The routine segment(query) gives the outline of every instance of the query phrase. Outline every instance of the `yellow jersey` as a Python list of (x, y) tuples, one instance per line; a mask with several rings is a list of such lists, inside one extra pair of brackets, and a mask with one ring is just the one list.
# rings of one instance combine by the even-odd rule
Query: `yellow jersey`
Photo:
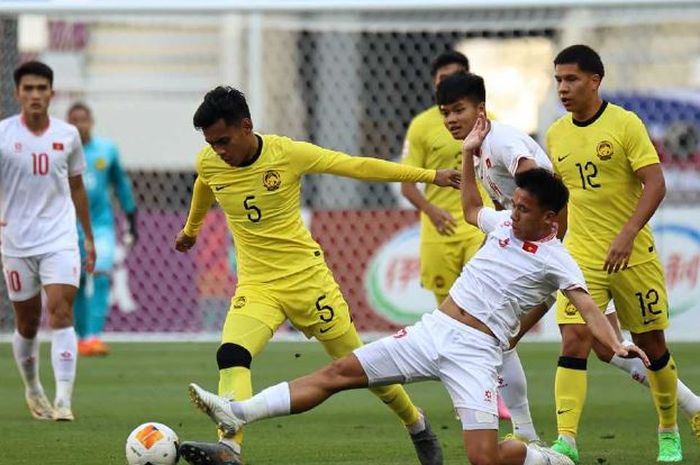
[[(574, 121), (571, 114), (564, 115), (548, 129), (546, 136), (547, 151), (556, 172), (560, 174), (570, 193), (570, 201), (568, 207), (568, 230), (564, 242), (579, 265), (601, 270), (606, 259), (609, 246), (635, 211), (642, 192), (642, 184), (634, 172), (643, 167), (660, 163), (658, 155), (642, 122), (637, 115), (616, 105), (604, 102), (597, 114), (591, 120), (584, 122)], [(650, 227), (647, 223), (637, 235), (629, 262), (631, 266), (652, 260), (656, 256)]]
[(305, 173), (326, 173), (371, 181), (434, 182), (436, 171), (410, 167), (375, 158), (355, 157), (277, 135), (256, 135), (259, 139), (259, 150), (253, 162), (243, 167), (233, 167), (223, 161), (209, 145), (197, 154), (196, 166), (197, 176), (194, 187), (190, 211), (184, 231), (189, 236), (195, 237), (203, 224), (206, 213), (214, 200), (218, 202), (226, 216), (229, 228), (233, 236), (237, 255), (239, 283), (268, 283), (299, 272), (324, 262), (322, 251), (302, 221), (300, 204), (301, 178)]
[[(439, 108), (435, 105), (414, 117), (408, 128), (402, 154), (402, 163), (411, 166), (429, 169), (441, 169), (452, 168), (461, 172), (462, 156), (461, 151), (462, 141), (454, 139), (445, 126)], [(426, 185), (424, 195), (429, 202), (450, 213), (457, 223), (454, 234), (449, 236), (440, 234), (431, 221), (427, 214), (421, 212), (421, 240), (425, 242), (454, 242), (482, 238), (483, 234), (480, 230), (465, 221), (463, 215), (460, 190), (441, 189), (434, 185)], [(485, 206), (492, 207), (493, 203), (482, 186), (478, 185)]]

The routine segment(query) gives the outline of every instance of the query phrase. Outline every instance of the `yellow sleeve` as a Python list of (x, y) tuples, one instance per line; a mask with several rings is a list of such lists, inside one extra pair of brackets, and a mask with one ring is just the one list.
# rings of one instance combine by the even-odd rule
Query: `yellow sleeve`
[(553, 152), (552, 147), (552, 143), (551, 139), (554, 125), (551, 125), (546, 132), (545, 137), (545, 150), (546, 154), (550, 160), (552, 165), (554, 173), (560, 174), (558, 170), (557, 165), (555, 162), (554, 156), (552, 154)]
[(215, 199), (214, 195), (210, 187), (198, 176), (195, 181), (192, 196), (189, 214), (183, 230), (186, 235), (192, 237), (196, 237), (204, 222), (205, 217), (208, 211)]
[(426, 153), (425, 148), (421, 141), (421, 129), (414, 119), (409, 126), (404, 142), (401, 159), (401, 163), (407, 165), (421, 168), (425, 167)]
[(633, 170), (636, 171), (646, 166), (661, 163), (657, 152), (651, 141), (645, 126), (637, 115), (631, 113), (629, 116), (625, 134), (625, 138), (624, 143), (626, 155)]
[(344, 153), (322, 148), (306, 142), (289, 141), (289, 159), (300, 175), (307, 173), (326, 173), (369, 181), (418, 182), (432, 183), (436, 175), (436, 171), (409, 166), (369, 157), (350, 156)]

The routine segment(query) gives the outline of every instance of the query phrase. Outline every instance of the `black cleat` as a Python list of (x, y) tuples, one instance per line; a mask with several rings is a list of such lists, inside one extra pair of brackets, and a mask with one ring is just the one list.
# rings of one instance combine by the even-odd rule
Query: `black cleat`
[(438, 437), (433, 431), (427, 419), (421, 410), (425, 423), (425, 429), (418, 433), (410, 435), (416, 451), (419, 461), (421, 465), (443, 465), (443, 452)]
[(221, 442), (217, 443), (195, 442), (190, 441), (181, 443), (179, 450), (180, 455), (191, 465), (243, 465), (239, 454), (235, 452), (231, 446)]

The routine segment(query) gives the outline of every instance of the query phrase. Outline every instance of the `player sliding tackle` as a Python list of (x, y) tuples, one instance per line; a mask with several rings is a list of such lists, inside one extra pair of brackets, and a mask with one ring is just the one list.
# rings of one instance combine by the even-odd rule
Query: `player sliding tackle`
[(462, 423), (465, 448), (468, 459), (473, 465), (569, 465), (573, 463), (568, 457), (537, 445), (511, 440), (497, 443), (498, 421), (495, 398), (498, 383), (496, 369), (501, 363), (502, 354), (518, 330), (520, 318), (556, 290), (561, 290), (580, 311), (595, 337), (621, 357), (638, 356), (648, 363), (646, 355), (634, 345), (625, 347), (618, 341), (614, 329), (600, 312), (589, 294), (581, 271), (555, 235), (554, 219), (568, 201), (568, 191), (559, 178), (546, 169), (536, 168), (517, 175), (512, 210), (499, 212), (483, 206), (476, 184), (472, 159), (473, 151), (480, 146), (487, 132), (486, 120), (480, 115), (474, 128), (463, 143), (462, 199), (465, 219), (488, 234), (486, 243), (466, 266), (439, 308), (423, 317), (420, 322), (395, 334), (360, 348), (312, 374), (267, 388), (247, 401), (238, 402), (214, 395), (194, 384), (190, 385), (190, 397), (224, 431), (235, 432), (244, 425), (261, 419), (299, 413), (312, 409), (337, 392), (350, 389), (439, 378), (447, 389)]

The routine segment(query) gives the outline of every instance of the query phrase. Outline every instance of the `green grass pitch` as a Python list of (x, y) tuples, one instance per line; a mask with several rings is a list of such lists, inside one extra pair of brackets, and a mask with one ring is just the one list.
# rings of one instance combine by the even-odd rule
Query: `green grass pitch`
[[(181, 440), (212, 440), (215, 434), (209, 420), (189, 404), (185, 386), (193, 380), (210, 389), (216, 389), (215, 343), (185, 343), (137, 344), (113, 344), (113, 354), (103, 359), (80, 359), (74, 403), (76, 421), (72, 423), (39, 422), (31, 418), (24, 404), (22, 389), (8, 343), (0, 346), (0, 465), (124, 465), (124, 439), (135, 426), (149, 420), (162, 422), (175, 429)], [(417, 463), (407, 436), (391, 413), (368, 392), (362, 390), (339, 394), (314, 411), (299, 416), (263, 421), (247, 428), (244, 458), (249, 465), (369, 464), (400, 465)], [(579, 440), (583, 465), (648, 465), (656, 463), (655, 414), (648, 391), (617, 370), (591, 359), (589, 366), (589, 392)], [(558, 349), (557, 344), (521, 344), (520, 353), (528, 377), (531, 407), (536, 424), (543, 438), (551, 441), (555, 433), (553, 398), (553, 378)], [(309, 372), (327, 361), (319, 346), (312, 343), (272, 343), (253, 364), (255, 391), (271, 384)], [(465, 464), (466, 459), (462, 449), (460, 428), (452, 413), (449, 398), (438, 382), (411, 384), (408, 389), (416, 403), (426, 410), (444, 445), (447, 464)], [(693, 389), (700, 390), (700, 344), (674, 344), (672, 348), (682, 377)], [(679, 412), (686, 464), (700, 464), (700, 449), (685, 418)], [(42, 378), (47, 391), (52, 391), (53, 384), (47, 344), (42, 344)], [(509, 433), (509, 425), (503, 422), (501, 434)]]

